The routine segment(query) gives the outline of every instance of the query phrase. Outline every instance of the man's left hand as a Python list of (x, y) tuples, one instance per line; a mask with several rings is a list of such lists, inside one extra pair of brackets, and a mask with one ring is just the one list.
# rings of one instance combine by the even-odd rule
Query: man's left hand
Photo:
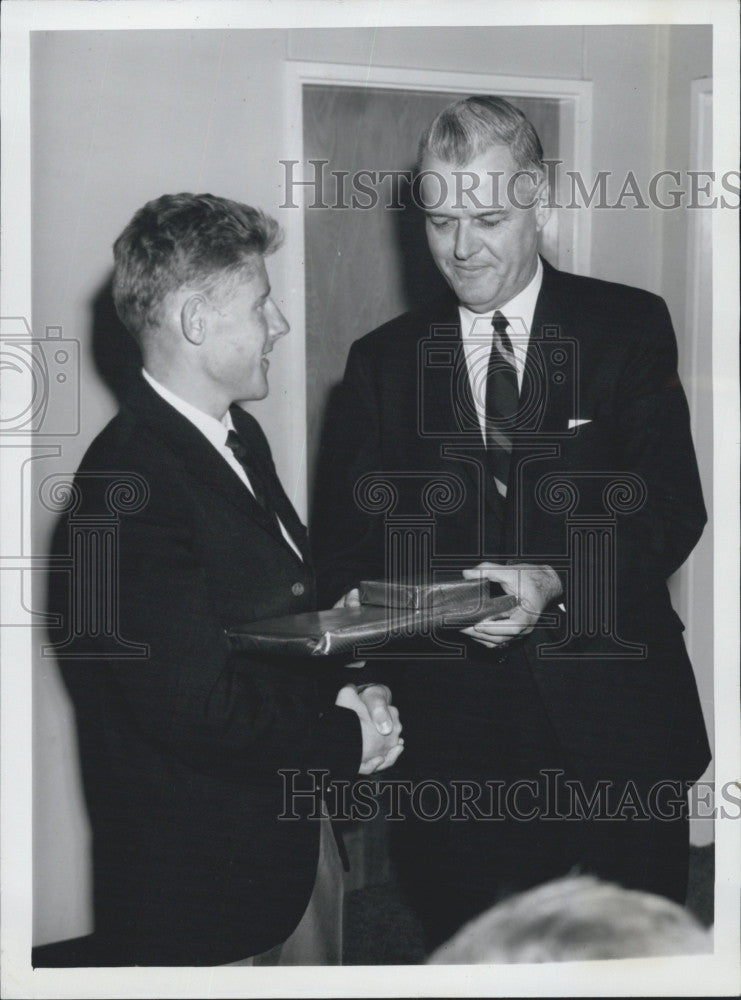
[(560, 578), (550, 566), (525, 564), (507, 565), (484, 562), (475, 568), (463, 571), (463, 576), (468, 579), (484, 578), (500, 584), (506, 594), (517, 596), (518, 604), (506, 618), (489, 619), (462, 630), (463, 633), (490, 648), (503, 645), (515, 638), (525, 635), (533, 630), (546, 607), (562, 594)]

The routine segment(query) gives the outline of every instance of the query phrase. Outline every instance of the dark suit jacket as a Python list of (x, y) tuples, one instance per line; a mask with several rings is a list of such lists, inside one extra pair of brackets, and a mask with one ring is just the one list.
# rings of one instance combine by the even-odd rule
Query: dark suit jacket
[[(665, 583), (696, 545), (706, 519), (690, 432), (686, 402), (677, 374), (677, 349), (669, 315), (662, 299), (641, 290), (558, 272), (544, 261), (544, 276), (531, 332), (506, 503), (501, 503), (486, 472), (486, 455), (469, 391), (456, 305), (452, 296), (424, 311), (401, 316), (353, 343), (325, 445), (316, 524), (312, 526), (322, 602), (331, 602), (362, 579), (386, 574), (387, 532), (404, 524), (433, 524), (431, 567), (456, 573), (486, 558), (551, 564), (561, 576), (568, 615), (556, 615), (557, 628), (539, 629), (519, 641), (557, 738), (574, 772), (585, 779), (696, 779), (708, 764), (709, 752), (696, 686)], [(450, 660), (448, 669), (418, 669), (405, 660), (396, 670), (399, 685), (411, 676), (419, 686), (410, 696), (440, 701), (439, 721), (461, 741), (477, 726), (482, 739), (470, 743), (480, 757), (463, 776), (496, 776), (496, 760), (486, 758), (489, 686), (494, 663), (505, 663), (509, 653), (495, 654), (471, 643), (464, 663)], [(378, 491), (374, 504), (363, 476), (374, 473), (390, 484), (391, 506)], [(412, 734), (414, 702), (409, 700), (405, 722), (408, 761), (414, 753)], [(444, 731), (438, 767), (447, 774), (446, 754), (460, 752)], [(438, 494), (423, 488), (436, 480), (444, 484)], [(440, 733), (415, 734), (433, 744)], [(552, 647), (572, 635), (554, 659)], [(570, 429), (572, 420), (589, 421)]]
[[(315, 586), (306, 533), (278, 481), (266, 439), (254, 418), (233, 406), (233, 423), (254, 449), (269, 482), (278, 514), (305, 556), (302, 563), (266, 517), (242, 482), (199, 431), (141, 380), (126, 404), (88, 449), (75, 479), (80, 503), (59, 523), (54, 552), (66, 560), (72, 550), (74, 569), (53, 573), (52, 604), (62, 617), (60, 661), (76, 710), (82, 767), (93, 837), (96, 933), (120, 964), (218, 964), (256, 954), (287, 938), (308, 903), (316, 872), (319, 833), (317, 821), (278, 819), (285, 809), (279, 768), (325, 768), (341, 778), (356, 774), (362, 750), (356, 715), (332, 704), (338, 688), (309, 661), (262, 662), (232, 653), (224, 629), (236, 623), (314, 609)], [(81, 537), (104, 530), (113, 526), (109, 563), (119, 563), (106, 582), (78, 547)], [(132, 491), (109, 491), (116, 480), (128, 481)], [(145, 644), (147, 656), (136, 658), (130, 644)]]

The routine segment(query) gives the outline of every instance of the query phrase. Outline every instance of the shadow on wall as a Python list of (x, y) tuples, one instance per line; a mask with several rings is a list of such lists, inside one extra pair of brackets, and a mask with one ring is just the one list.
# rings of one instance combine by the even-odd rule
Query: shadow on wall
[(141, 370), (142, 360), (139, 347), (118, 318), (112, 296), (112, 272), (92, 300), (92, 354), (98, 374), (113, 393), (119, 403)]
[[(51, 734), (48, 739), (62, 739), (64, 752), (45, 762), (46, 774), (34, 776), (43, 797), (37, 805), (35, 836), (38, 840), (34, 862), (36, 904), (35, 938), (59, 937), (62, 931), (81, 933), (92, 927), (90, 852), (90, 834), (84, 792), (85, 777), (80, 768), (77, 718), (66, 681), (64, 663), (49, 655), (36, 673), (35, 714), (39, 733)], [(119, 402), (141, 367), (141, 356), (137, 345), (118, 319), (113, 302), (110, 275), (90, 301), (91, 349), (97, 373)], [(39, 641), (43, 644), (63, 641), (70, 619), (70, 609), (65, 605), (58, 607), (55, 595), (56, 573), (48, 572), (42, 597), (47, 613), (58, 616), (59, 627), (55, 628), (54, 619), (39, 627)], [(58, 533), (63, 530), (62, 515), (57, 514), (50, 525), (50, 536), (47, 551), (50, 555), (61, 553), (63, 562), (71, 557), (69, 539)], [(75, 883), (67, 889), (64, 901), (59, 896), (60, 866), (62, 862), (75, 872)], [(47, 889), (40, 891), (40, 879), (48, 880)]]

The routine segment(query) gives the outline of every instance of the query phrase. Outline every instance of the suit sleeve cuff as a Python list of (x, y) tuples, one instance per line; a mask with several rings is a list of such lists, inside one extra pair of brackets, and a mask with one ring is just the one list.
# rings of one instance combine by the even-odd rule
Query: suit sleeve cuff
[(362, 759), (362, 738), (360, 722), (356, 713), (350, 709), (334, 705), (322, 711), (317, 728), (317, 744), (314, 753), (316, 760), (307, 766), (328, 770), (332, 779), (344, 779), (351, 780), (357, 776)]

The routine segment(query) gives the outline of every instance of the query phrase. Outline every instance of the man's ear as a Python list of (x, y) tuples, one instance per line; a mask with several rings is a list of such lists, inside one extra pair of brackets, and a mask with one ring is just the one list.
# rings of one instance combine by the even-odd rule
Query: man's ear
[(187, 298), (181, 309), (181, 325), (182, 333), (189, 342), (195, 345), (201, 345), (205, 339), (207, 330), (207, 302), (204, 296), (198, 292)]
[(547, 173), (540, 181), (536, 190), (535, 207), (537, 227), (538, 231), (541, 231), (549, 220), (551, 212), (550, 195), (550, 190)]

